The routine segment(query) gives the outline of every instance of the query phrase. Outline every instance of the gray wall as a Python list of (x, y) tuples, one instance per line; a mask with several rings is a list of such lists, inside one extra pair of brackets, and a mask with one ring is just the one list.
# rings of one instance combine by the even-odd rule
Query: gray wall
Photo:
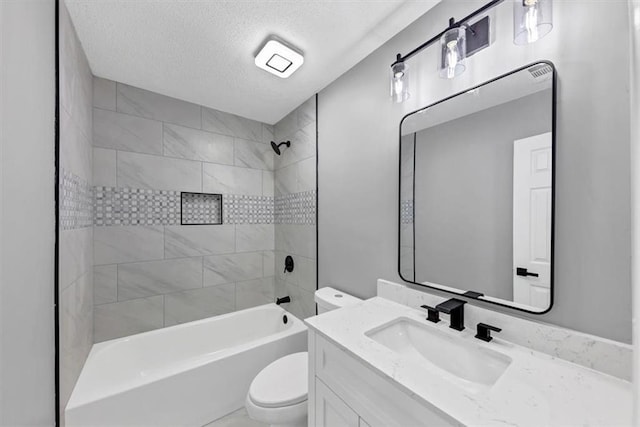
[[(449, 0), (438, 5), (321, 92), (319, 96), (319, 256), (319, 286), (333, 285), (362, 298), (375, 295), (377, 277), (399, 281), (397, 272), (398, 125), (404, 115), (445, 97), (539, 59), (549, 59), (556, 64), (559, 75), (557, 143), (556, 268), (555, 306), (549, 314), (528, 317), (604, 337), (629, 342), (631, 338), (629, 159), (629, 73), (628, 14), (626, 2), (554, 2), (554, 30), (533, 46), (515, 46), (512, 41), (512, 9), (509, 2), (494, 8), (495, 44), (467, 60), (467, 71), (459, 78), (449, 81), (440, 79), (436, 72), (436, 47), (429, 48), (411, 60), (411, 98), (405, 104), (395, 105), (388, 100), (388, 67), (398, 52), (406, 53), (444, 27), (451, 16), (463, 16), (481, 5), (483, 1), (456, 2)], [(598, 27), (598, 31), (583, 30)]]
[(474, 290), (494, 297), (513, 300), (513, 141), (551, 131), (552, 92), (547, 90), (419, 131), (416, 138), (415, 247), (416, 281), (434, 283), (466, 290)]
[(50, 426), (54, 424), (54, 239), (55, 223), (53, 179), (54, 175), (55, 49), (54, 43), (55, 5), (54, 0), (36, 0), (32, 1), (0, 1), (0, 253), (0, 426)]
[(92, 173), (92, 74), (64, 2), (60, 2), (59, 26), (60, 42), (60, 118), (61, 125), (60, 142), (60, 237), (59, 275), (60, 365), (60, 408), (62, 414), (93, 343), (93, 231), (91, 225), (92, 206), (93, 202), (91, 189)]
[[(274, 179), (274, 154), (269, 144), (273, 137), (273, 126), (207, 108), (105, 79), (94, 78), (93, 137), (93, 160), (97, 210), (94, 224), (95, 338), (96, 342), (173, 325), (271, 302), (274, 297), (274, 216), (273, 211)], [(223, 225), (180, 225), (180, 191), (223, 194)]]

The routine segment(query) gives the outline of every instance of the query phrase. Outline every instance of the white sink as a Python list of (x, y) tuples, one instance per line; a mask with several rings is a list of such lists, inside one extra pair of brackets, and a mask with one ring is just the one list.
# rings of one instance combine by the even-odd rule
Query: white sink
[(484, 347), (470, 341), (468, 337), (458, 337), (440, 330), (433, 326), (422, 324), (412, 319), (401, 317), (383, 325), (365, 332), (366, 336), (395, 352), (407, 359), (417, 363), (422, 367), (449, 377), (468, 390), (476, 392), (485, 390), (495, 384), (511, 363), (512, 359), (508, 356)]

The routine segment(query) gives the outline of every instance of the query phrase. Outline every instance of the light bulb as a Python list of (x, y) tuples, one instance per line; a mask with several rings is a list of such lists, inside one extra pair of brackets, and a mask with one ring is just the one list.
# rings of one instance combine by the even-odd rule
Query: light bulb
[(524, 21), (523, 25), (527, 32), (527, 43), (533, 43), (539, 39), (538, 24), (538, 4), (537, 0), (524, 0), (524, 4), (527, 10), (524, 16)]
[(458, 63), (457, 40), (453, 40), (447, 43), (446, 63), (447, 73), (447, 78), (450, 79), (454, 78), (455, 76), (456, 67)]

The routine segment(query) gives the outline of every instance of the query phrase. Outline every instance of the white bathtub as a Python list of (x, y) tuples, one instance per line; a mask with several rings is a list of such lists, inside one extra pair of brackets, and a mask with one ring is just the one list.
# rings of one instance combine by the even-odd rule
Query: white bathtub
[[(66, 426), (201, 426), (242, 407), (251, 381), (259, 371), (274, 360), (288, 354), (307, 350), (307, 329), (303, 322), (275, 304), (268, 304), (254, 308), (105, 342), (94, 345), (88, 357), (65, 410)], [(285, 314), (288, 322), (282, 321)]]

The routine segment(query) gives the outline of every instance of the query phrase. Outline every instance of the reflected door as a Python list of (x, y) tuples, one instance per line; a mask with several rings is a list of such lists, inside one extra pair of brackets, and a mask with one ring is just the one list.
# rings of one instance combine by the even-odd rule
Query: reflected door
[(550, 302), (551, 258), (552, 148), (552, 133), (545, 133), (531, 137), (514, 141), (513, 186), (513, 270), (514, 302), (544, 309), (548, 307)]

